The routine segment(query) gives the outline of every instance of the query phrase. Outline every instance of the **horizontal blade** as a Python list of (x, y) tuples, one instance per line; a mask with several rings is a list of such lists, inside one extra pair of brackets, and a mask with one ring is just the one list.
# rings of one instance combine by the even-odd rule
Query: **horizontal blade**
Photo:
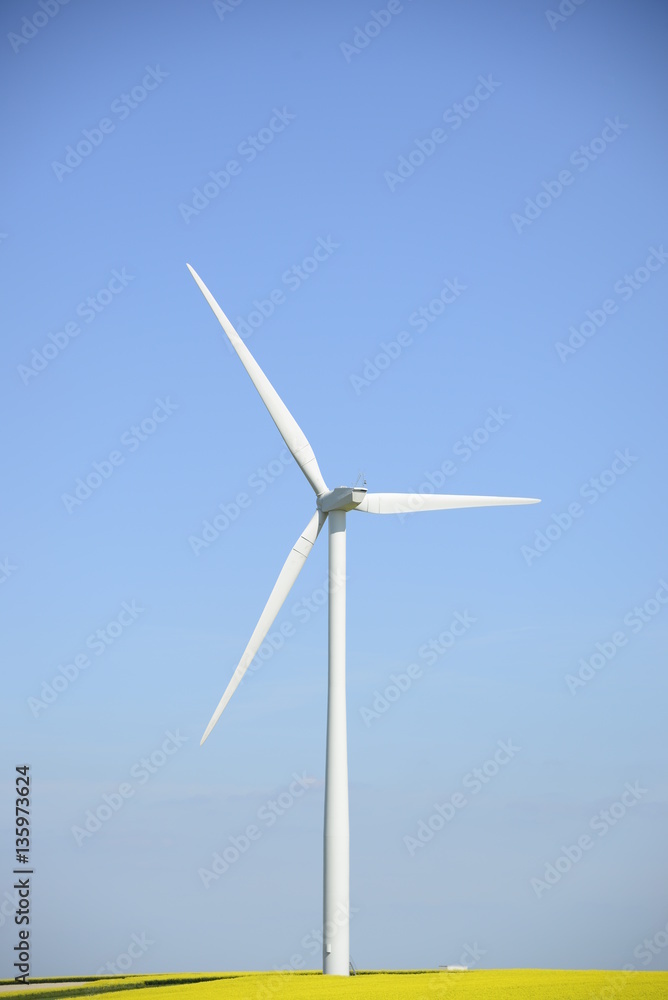
[(321, 473), (313, 451), (305, 435), (232, 325), (204, 283), (188, 263), (188, 268), (224, 330), (232, 346), (239, 357), (290, 451), (317, 495), (327, 492), (327, 487)]
[(242, 679), (245, 673), (260, 647), (297, 578), (311, 550), (328, 515), (317, 510), (293, 547), (280, 573), (259, 620), (237, 667), (203, 735), (200, 745), (206, 740)]
[(426, 494), (406, 493), (368, 493), (363, 501), (356, 509), (370, 513), (383, 514), (400, 514), (413, 512), (474, 507), (539, 503), (538, 499), (506, 497)]

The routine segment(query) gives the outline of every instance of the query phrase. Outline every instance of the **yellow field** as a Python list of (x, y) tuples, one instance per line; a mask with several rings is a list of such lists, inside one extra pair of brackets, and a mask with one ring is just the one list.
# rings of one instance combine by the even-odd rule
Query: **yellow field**
[(11, 1000), (19, 996), (44, 1000), (51, 998), (103, 997), (109, 1000), (116, 994), (142, 989), (141, 1000), (285, 1000), (302, 1000), (351, 997), (357, 1000), (380, 1000), (398, 998), (409, 1000), (553, 1000), (668, 1000), (668, 972), (553, 971), (549, 970), (489, 970), (460, 973), (431, 972), (363, 973), (351, 978), (325, 977), (318, 973), (246, 973), (208, 974), (211, 979), (195, 975), (133, 976), (43, 988), (36, 984), (14, 991), (0, 993), (1, 1000)]

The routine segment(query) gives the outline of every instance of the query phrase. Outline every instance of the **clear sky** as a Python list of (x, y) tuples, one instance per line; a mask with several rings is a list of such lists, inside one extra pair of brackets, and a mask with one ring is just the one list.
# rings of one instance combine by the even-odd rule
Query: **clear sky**
[(350, 514), (348, 540), (348, 690), (351, 817), (351, 954), (360, 967), (506, 966), (666, 968), (666, 663), (665, 424), (667, 251), (666, 13), (661, 3), (582, 2), (460, 2), (360, 2), (98, 3), (7, 0), (0, 9), (4, 153), (1, 168), (3, 510), (0, 543), (3, 650), (0, 975), (13, 976), (14, 767), (30, 764), (33, 802), (32, 975), (91, 974), (117, 959), (131, 972), (319, 966), (326, 689), (326, 540), (321, 538), (274, 627), (274, 647), (242, 685), (204, 749), (198, 744), (292, 544), (311, 516), (314, 498), (184, 265), (189, 260), (212, 290), (308, 435), (329, 485), (352, 484), (362, 472), (370, 490), (415, 490), (541, 497), (541, 505), (379, 517)]

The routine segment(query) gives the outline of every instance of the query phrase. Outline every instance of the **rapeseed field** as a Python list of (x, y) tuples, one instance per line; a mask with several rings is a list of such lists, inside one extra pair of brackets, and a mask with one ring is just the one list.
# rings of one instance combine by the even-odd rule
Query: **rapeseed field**
[(136, 990), (141, 989), (141, 1000), (312, 1000), (331, 1000), (348, 997), (358, 1000), (457, 1000), (668, 1000), (668, 972), (570, 971), (548, 970), (481, 970), (456, 973), (427, 971), (409, 972), (364, 972), (350, 978), (326, 977), (317, 972), (273, 973), (237, 973), (190, 975), (129, 976), (42, 988), (37, 984), (22, 988), (20, 992), (3, 992), (3, 1000), (12, 1000), (19, 996), (33, 1000), (48, 1000), (53, 997), (66, 998), (110, 998), (131, 989), (135, 1000), (139, 1000)]

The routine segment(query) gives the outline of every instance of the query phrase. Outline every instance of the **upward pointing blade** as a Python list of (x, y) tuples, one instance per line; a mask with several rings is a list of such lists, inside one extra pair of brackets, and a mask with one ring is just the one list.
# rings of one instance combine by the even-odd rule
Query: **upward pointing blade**
[(200, 743), (201, 746), (208, 737), (242, 679), (288, 595), (307, 559), (327, 517), (325, 513), (316, 511), (292, 549), (281, 571), (253, 633), (234, 673), (205, 731)]
[(446, 509), (506, 505), (527, 504), (541, 502), (536, 499), (526, 498), (483, 496), (451, 495), (404, 493), (368, 493), (362, 502), (356, 509), (361, 511), (379, 514), (395, 514)]
[(290, 451), (317, 495), (327, 492), (327, 487), (321, 473), (313, 451), (305, 435), (232, 325), (204, 283), (191, 266), (187, 264), (189, 270), (216, 316), (262, 399)]

